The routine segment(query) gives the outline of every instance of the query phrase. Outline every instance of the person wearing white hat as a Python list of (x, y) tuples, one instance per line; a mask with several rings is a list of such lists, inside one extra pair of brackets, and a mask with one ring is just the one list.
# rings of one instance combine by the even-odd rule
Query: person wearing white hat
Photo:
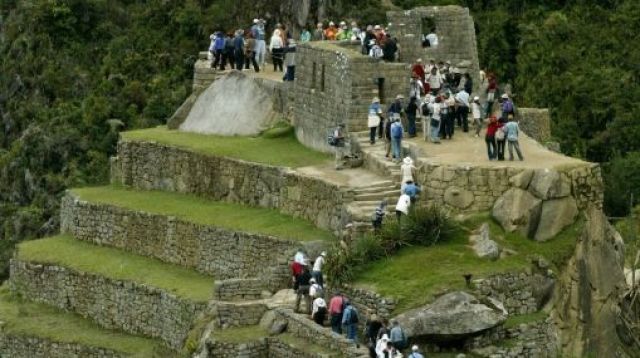
[(334, 22), (330, 22), (329, 25), (329, 26), (325, 31), (325, 40), (334, 41), (335, 41), (337, 36), (338, 30), (336, 27)]
[(325, 320), (327, 315), (327, 305), (325, 300), (321, 297), (318, 297), (313, 300), (312, 307), (312, 318), (318, 325), (323, 326)]
[(312, 41), (321, 41), (325, 39), (324, 32), (324, 26), (322, 22), (318, 22), (314, 31), (312, 39), (314, 40)]
[(401, 145), (404, 129), (400, 121), (401, 117), (404, 112), (404, 109), (402, 105), (402, 99), (405, 97), (400, 94), (396, 96), (396, 100), (390, 106), (387, 112), (389, 113), (389, 118), (393, 120), (393, 122), (390, 127), (390, 134), (392, 154), (392, 159), (395, 161), (400, 161), (401, 153), (402, 148)]
[(323, 293), (323, 287), (319, 284), (318, 283), (315, 278), (313, 278), (308, 282), (310, 283), (309, 294), (312, 300), (318, 297), (320, 297), (324, 296)]
[(417, 345), (413, 345), (412, 348), (412, 353), (407, 357), (410, 358), (424, 358), (424, 356), (420, 353), (419, 352), (419, 348)]
[(260, 69), (263, 69), (266, 61), (266, 34), (264, 26), (264, 22), (258, 19), (254, 19), (254, 24), (251, 28), (251, 32), (255, 41), (255, 47), (253, 50), (255, 54), (255, 59)]
[(394, 357), (396, 351), (392, 344), (391, 343), (387, 334), (385, 334), (377, 341), (375, 350), (377, 357), (382, 358), (390, 357)]
[(295, 311), (300, 313), (300, 303), (303, 298), (305, 302), (305, 307), (306, 313), (311, 314), (311, 302), (309, 294), (311, 275), (308, 268), (306, 262), (302, 262), (303, 268), (302, 273), (297, 276), (294, 286), (294, 290), (296, 291), (296, 300)]
[(322, 270), (325, 263), (326, 251), (322, 251), (319, 256), (318, 256), (314, 262), (313, 268), (312, 271), (312, 276), (315, 280), (320, 286), (324, 286), (323, 281), (323, 277)]
[(514, 105), (512, 101), (507, 93), (504, 93), (501, 97), (502, 118), (501, 116), (500, 121), (500, 122), (505, 123), (509, 122), (508, 121), (508, 116), (511, 115), (515, 115), (515, 110)]
[(482, 111), (482, 107), (480, 103), (480, 98), (477, 96), (475, 96), (471, 105), (471, 109), (474, 123), (475, 131), (475, 137), (478, 138), (481, 130), (482, 128), (482, 117), (481, 119)]
[(370, 144), (373, 145), (375, 144), (376, 132), (382, 120), (382, 112), (380, 104), (380, 101), (378, 97), (374, 97), (369, 107), (368, 112), (367, 125), (369, 129), (370, 133)]
[(414, 180), (413, 175), (417, 169), (414, 165), (414, 163), (411, 157), (408, 156), (403, 159), (403, 162), (400, 167), (400, 171), (402, 176), (401, 183), (402, 184), (404, 184), (409, 181), (413, 181)]

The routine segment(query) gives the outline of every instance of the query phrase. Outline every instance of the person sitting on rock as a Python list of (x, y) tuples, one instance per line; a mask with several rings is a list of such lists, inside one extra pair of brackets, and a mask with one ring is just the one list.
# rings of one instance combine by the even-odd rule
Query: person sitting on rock
[(317, 297), (313, 302), (313, 306), (311, 316), (315, 323), (323, 327), (327, 314), (327, 310), (326, 301), (321, 297)]
[(309, 293), (311, 276), (305, 261), (302, 265), (303, 265), (303, 269), (302, 273), (297, 276), (294, 288), (297, 294), (296, 299), (295, 311), (299, 313), (300, 311), (299, 307), (302, 299), (304, 299), (305, 303), (305, 309), (307, 313), (310, 313), (310, 307), (311, 305)]

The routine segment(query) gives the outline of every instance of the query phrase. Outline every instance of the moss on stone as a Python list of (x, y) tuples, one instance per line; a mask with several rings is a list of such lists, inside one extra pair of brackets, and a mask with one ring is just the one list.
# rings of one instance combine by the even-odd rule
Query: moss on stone
[(286, 167), (296, 167), (316, 165), (325, 162), (329, 159), (328, 155), (308, 148), (299, 143), (291, 131), (289, 135), (272, 138), (268, 136), (251, 137), (237, 136), (216, 136), (170, 130), (163, 126), (158, 127), (121, 133), (121, 139), (127, 141), (152, 141), (209, 155), (222, 156), (271, 165)]
[(63, 311), (41, 304), (25, 302), (11, 295), (7, 287), (0, 288), (0, 319), (3, 323), (2, 328), (3, 333), (27, 337), (35, 337), (61, 343), (72, 343), (90, 347), (97, 347), (112, 350), (136, 357), (168, 357), (174, 355), (156, 340), (135, 336), (112, 330), (101, 328), (92, 322), (75, 314)]
[(17, 259), (24, 261), (57, 265), (78, 271), (92, 273), (118, 280), (127, 280), (165, 290), (178, 296), (198, 302), (207, 302), (212, 296), (213, 278), (182, 267), (162, 262), (158, 260), (136, 255), (113, 248), (103, 247), (80, 241), (68, 236), (62, 235), (56, 237), (24, 242), (18, 245)]
[(149, 213), (174, 216), (184, 220), (198, 224), (209, 225), (227, 229), (259, 234), (264, 234), (299, 241), (331, 240), (334, 236), (328, 231), (317, 228), (311, 222), (280, 213), (275, 210), (222, 202), (217, 202), (190, 195), (157, 191), (138, 191), (112, 186), (104, 186), (76, 189), (72, 189), (73, 193), (83, 200), (107, 204), (133, 210), (144, 211)]

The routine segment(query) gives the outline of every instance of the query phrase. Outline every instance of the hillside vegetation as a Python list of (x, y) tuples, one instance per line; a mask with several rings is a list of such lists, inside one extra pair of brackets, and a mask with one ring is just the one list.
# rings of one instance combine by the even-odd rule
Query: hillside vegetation
[[(0, 1), (0, 205), (0, 278), (6, 270), (6, 259), (15, 243), (24, 239), (44, 236), (57, 231), (59, 199), (65, 188), (106, 182), (109, 156), (114, 153), (119, 130), (160, 126), (190, 92), (193, 64), (199, 50), (206, 48), (210, 31), (219, 28), (230, 29), (247, 26), (253, 17), (271, 15), (270, 23), (288, 20), (280, 15), (295, 12), (291, 1), (203, 0), (170, 1), (80, 0), (55, 1), (49, 0), (17, 1)], [(607, 177), (606, 209), (613, 215), (625, 215), (630, 191), (640, 198), (640, 166), (634, 165), (640, 156), (640, 123), (633, 116), (638, 113), (640, 49), (633, 42), (640, 24), (640, 2), (633, 0), (535, 1), (484, 0), (393, 0), (395, 6), (406, 8), (424, 4), (432, 5), (457, 4), (470, 7), (476, 23), (481, 64), (497, 73), (502, 82), (512, 82), (518, 106), (550, 107), (553, 119), (553, 133), (560, 142), (564, 152), (594, 161), (612, 161)], [(384, 22), (384, 9), (377, 0), (327, 1), (327, 16), (332, 19), (353, 18), (363, 23)]]

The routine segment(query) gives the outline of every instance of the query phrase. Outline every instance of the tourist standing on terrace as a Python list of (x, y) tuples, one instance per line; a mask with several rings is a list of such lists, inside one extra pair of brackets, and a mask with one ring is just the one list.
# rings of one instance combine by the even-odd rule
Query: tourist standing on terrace
[(392, 157), (394, 162), (399, 162), (402, 154), (402, 141), (404, 129), (399, 119), (395, 118), (390, 128), (392, 152)]
[(415, 63), (412, 66), (412, 75), (416, 75), (419, 80), (423, 81), (425, 80), (425, 68), (422, 62), (422, 59), (417, 59)]
[(282, 72), (283, 70), (284, 43), (283, 43), (280, 29), (275, 29), (270, 41), (269, 49), (271, 53), (272, 57), (274, 72), (278, 71)]
[(369, 107), (368, 112), (367, 125), (369, 129), (370, 138), (370, 143), (371, 145), (375, 144), (376, 135), (376, 131), (380, 126), (382, 119), (382, 112), (380, 104), (380, 101), (378, 97), (374, 97)]
[(487, 151), (489, 160), (496, 160), (498, 156), (497, 146), (495, 137), (497, 131), (503, 124), (499, 123), (496, 117), (492, 115), (489, 119), (489, 122), (487, 127), (485, 136), (485, 140), (487, 147)]
[(317, 23), (317, 24), (312, 37), (313, 41), (321, 41), (325, 39), (323, 24), (322, 22)]
[(456, 107), (455, 109), (456, 102), (453, 96), (448, 92), (445, 95), (444, 106), (443, 106), (445, 114), (444, 118), (444, 134), (441, 133), (442, 138), (446, 138), (451, 139), (454, 133), (456, 112)]
[(430, 103), (431, 109), (431, 119), (430, 123), (431, 139), (433, 143), (440, 143), (440, 135), (442, 123), (442, 100), (440, 96), (437, 96), (434, 103)]
[(344, 129), (345, 125), (341, 123), (334, 129), (333, 134), (333, 145), (335, 148), (335, 169), (339, 170), (343, 169), (345, 156), (350, 152), (350, 148), (348, 144), (344, 135)]
[(513, 116), (514, 115), (509, 115), (509, 122), (505, 126), (505, 132), (507, 139), (509, 154), (509, 160), (514, 161), (513, 151), (514, 147), (520, 161), (524, 159), (520, 149), (518, 140), (519, 136), (519, 127)]
[(342, 334), (342, 319), (343, 311), (344, 297), (337, 290), (334, 295), (331, 299), (329, 305), (329, 313), (331, 321), (331, 327), (333, 332), (340, 334)]
[(481, 130), (482, 128), (482, 121), (481, 117), (482, 113), (482, 108), (480, 103), (480, 99), (477, 95), (475, 98), (474, 96), (473, 102), (471, 105), (471, 109), (474, 123), (475, 131), (475, 137), (478, 138)]
[(429, 85), (431, 92), (436, 97), (439, 93), (443, 83), (442, 77), (438, 70), (439, 69), (435, 66), (431, 68), (431, 72), (427, 75), (426, 81)]
[(403, 159), (403, 163), (400, 167), (400, 171), (402, 176), (401, 183), (401, 184), (405, 184), (409, 181), (413, 181), (414, 179), (414, 175), (417, 168), (413, 165), (414, 163), (410, 156), (408, 156)]
[(388, 62), (394, 62), (396, 59), (396, 54), (398, 50), (398, 47), (396, 42), (395, 39), (391, 38), (391, 36), (388, 32), (385, 36), (384, 44), (382, 45), (383, 53), (383, 60), (387, 61)]
[(335, 25), (334, 22), (330, 22), (329, 25), (329, 26), (324, 32), (324, 39), (330, 41), (335, 41), (337, 36), (338, 30)]
[(252, 64), (255, 72), (259, 72), (259, 67), (255, 57), (256, 42), (254, 38), (253, 33), (249, 31), (246, 38), (244, 47), (245, 55), (245, 69), (249, 69), (250, 63)]
[(284, 60), (286, 71), (282, 81), (294, 81), (295, 77), (295, 71), (296, 63), (295, 59), (296, 55), (296, 45), (295, 40), (291, 39), (289, 42), (288, 47), (285, 48)]
[(368, 347), (371, 358), (376, 358), (376, 354), (375, 350), (377, 338), (377, 334), (382, 326), (382, 324), (375, 313), (370, 315), (370, 318), (366, 322), (363, 334), (365, 338), (365, 343)]
[(408, 125), (408, 134), (409, 138), (417, 137), (416, 136), (417, 131), (416, 126), (416, 120), (419, 108), (418, 107), (417, 100), (416, 96), (412, 96), (410, 99), (406, 109), (406, 113)]
[(315, 280), (320, 286), (324, 287), (322, 269), (325, 263), (326, 251), (322, 251), (320, 255), (318, 256), (314, 262), (312, 273), (312, 275)]
[(300, 37), (300, 43), (305, 43), (311, 41), (311, 34), (307, 27), (305, 27), (302, 31)]
[[(213, 48), (214, 60), (211, 65), (211, 68), (216, 68), (222, 64), (222, 56), (223, 54), (225, 41), (224, 40), (224, 36), (222, 32), (218, 31), (213, 35), (212, 44)], [(223, 70), (223, 66), (220, 66), (220, 69)]]
[(253, 36), (256, 41), (256, 46), (254, 50), (255, 51), (256, 61), (261, 69), (265, 69), (264, 68), (266, 61), (266, 34), (264, 24), (265, 26), (265, 21), (261, 19), (254, 19), (254, 24), (251, 29)]
[(357, 309), (351, 304), (350, 300), (345, 299), (344, 306), (345, 306), (342, 319), (342, 323), (346, 330), (346, 338), (356, 343), (357, 333), (357, 325), (359, 322), (359, 317)]
[(485, 117), (489, 117), (492, 114), (493, 106), (495, 99), (495, 95), (498, 86), (496, 76), (490, 71), (487, 75), (487, 99), (485, 113)]
[(508, 122), (508, 116), (511, 115), (515, 115), (515, 110), (514, 105), (509, 96), (507, 93), (504, 93), (501, 98), (502, 102), (502, 114), (501, 121), (504, 123)]
[(455, 100), (457, 108), (457, 120), (458, 126), (463, 128), (463, 132), (468, 132), (468, 125), (469, 103), (469, 94), (466, 90), (462, 89), (455, 96)]
[(240, 29), (236, 31), (234, 39), (233, 38), (234, 52), (235, 68), (240, 71), (242, 71), (244, 67), (245, 62), (244, 57), (244, 31)]

